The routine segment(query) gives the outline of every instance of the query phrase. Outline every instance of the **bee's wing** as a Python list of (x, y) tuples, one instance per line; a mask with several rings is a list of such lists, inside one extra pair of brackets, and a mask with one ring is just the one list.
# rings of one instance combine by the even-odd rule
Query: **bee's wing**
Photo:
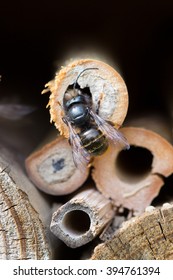
[(14, 121), (22, 119), (25, 116), (35, 111), (35, 108), (33, 106), (21, 104), (10, 104), (4, 103), (6, 104), (0, 104), (0, 117), (1, 117), (8, 120)]
[(73, 128), (70, 123), (71, 122), (66, 122), (69, 128), (70, 136), (70, 143), (72, 147), (73, 159), (76, 166), (77, 167), (82, 171), (86, 169), (88, 164), (89, 164), (91, 158), (90, 155), (82, 146), (80, 138), (75, 132)]
[(127, 141), (127, 140), (120, 131), (119, 131), (113, 127), (113, 126), (103, 119), (97, 114), (92, 111), (90, 111), (90, 113), (94, 120), (96, 124), (97, 124), (99, 128), (105, 136), (109, 138), (115, 145), (119, 144), (125, 148), (125, 149), (129, 149), (130, 147), (130, 146)]

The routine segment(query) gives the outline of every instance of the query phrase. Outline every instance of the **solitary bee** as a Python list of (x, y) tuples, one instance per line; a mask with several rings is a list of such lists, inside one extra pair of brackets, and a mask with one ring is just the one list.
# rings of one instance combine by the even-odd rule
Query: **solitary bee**
[(74, 84), (65, 92), (63, 100), (63, 107), (65, 114), (63, 120), (69, 129), (69, 141), (72, 147), (73, 153), (73, 157), (75, 165), (81, 169), (85, 168), (89, 163), (93, 156), (97, 156), (103, 154), (107, 150), (110, 140), (115, 144), (119, 143), (127, 149), (130, 147), (127, 141), (123, 135), (117, 130), (113, 126), (113, 125), (99, 116), (99, 110), (100, 102), (98, 102), (95, 112), (92, 108), (92, 100), (86, 89), (81, 89), (78, 84), (78, 80), (82, 73), (88, 70), (98, 70), (98, 68), (86, 68), (78, 75), (76, 80)]

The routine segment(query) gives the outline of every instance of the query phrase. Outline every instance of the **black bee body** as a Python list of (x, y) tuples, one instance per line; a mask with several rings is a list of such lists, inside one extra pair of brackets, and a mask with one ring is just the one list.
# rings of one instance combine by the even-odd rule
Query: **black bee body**
[[(87, 101), (84, 95), (83, 96), (81, 91), (81, 94), (74, 97), (66, 101), (66, 94), (65, 92), (64, 101), (64, 106), (68, 120), (74, 125), (81, 127), (81, 126), (86, 125), (90, 117), (89, 114), (88, 106), (87, 105)], [(77, 92), (80, 93), (80, 91)], [(68, 95), (69, 97), (69, 92)]]
[(82, 167), (81, 170), (85, 166), (90, 162), (92, 156), (97, 156), (103, 154), (107, 150), (108, 146), (108, 139), (114, 142), (116, 145), (118, 142), (127, 148), (130, 148), (124, 136), (105, 120), (100, 117), (98, 113), (99, 105), (98, 103), (96, 113), (92, 108), (92, 100), (91, 95), (87, 92), (86, 88), (81, 89), (77, 83), (78, 79), (84, 71), (99, 68), (86, 68), (79, 74), (74, 84), (67, 89), (64, 95), (63, 102), (63, 107), (65, 115), (63, 119), (69, 129), (69, 141), (72, 147), (74, 163), (75, 163), (77, 167)]
[(108, 147), (108, 143), (107, 139), (103, 133), (97, 128), (94, 127), (90, 128), (80, 134), (81, 141), (82, 143), (84, 148), (88, 151), (91, 156), (97, 156), (102, 154), (106, 151)]
[[(72, 124), (75, 128), (79, 128), (80, 130), (79, 136), (81, 141), (81, 144), (86, 151), (92, 156), (95, 156), (103, 154), (106, 150), (108, 146), (108, 142), (106, 138), (103, 134), (98, 128), (95, 124), (90, 114), (91, 106), (91, 98), (86, 94), (80, 90), (76, 91), (79, 95), (75, 96), (68, 100), (66, 100), (66, 94), (65, 92), (64, 101), (64, 107), (66, 114), (66, 120)], [(69, 98), (69, 91), (67, 95)], [(74, 92), (71, 94), (74, 95)]]

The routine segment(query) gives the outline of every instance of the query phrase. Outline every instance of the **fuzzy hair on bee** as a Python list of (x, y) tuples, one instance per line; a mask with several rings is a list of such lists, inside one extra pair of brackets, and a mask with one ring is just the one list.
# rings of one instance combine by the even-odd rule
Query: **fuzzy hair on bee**
[(66, 92), (64, 93), (63, 104), (63, 109), (65, 114), (63, 118), (64, 123), (68, 126), (69, 132), (69, 141), (72, 147), (73, 155), (74, 162), (76, 166), (82, 170), (88, 166), (91, 161), (92, 157), (98, 156), (103, 154), (107, 150), (110, 140), (115, 145), (121, 145), (125, 149), (129, 149), (129, 145), (126, 139), (121, 132), (116, 129), (111, 123), (105, 120), (99, 115), (99, 110), (100, 102), (99, 100), (95, 110), (93, 108), (92, 100), (91, 95), (86, 88), (81, 89), (78, 83), (79, 78), (85, 71), (94, 70), (98, 71), (98, 68), (86, 68), (78, 75), (73, 85), (67, 88)]

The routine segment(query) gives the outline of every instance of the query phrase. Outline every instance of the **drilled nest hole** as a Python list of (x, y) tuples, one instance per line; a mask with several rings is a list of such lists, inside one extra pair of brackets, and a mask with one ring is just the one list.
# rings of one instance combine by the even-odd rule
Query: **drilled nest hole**
[(69, 235), (73, 235), (78, 236), (85, 234), (90, 228), (90, 225), (91, 223), (89, 215), (85, 212), (81, 210), (75, 210), (68, 212), (65, 216), (63, 220), (63, 225), (64, 229)]
[(151, 152), (147, 149), (142, 147), (135, 146), (131, 146), (129, 150), (122, 150), (118, 155), (116, 159), (116, 170), (117, 174), (122, 181), (126, 181), (129, 183), (137, 183), (137, 182), (142, 180), (146, 177), (148, 176), (152, 169), (153, 156)]

